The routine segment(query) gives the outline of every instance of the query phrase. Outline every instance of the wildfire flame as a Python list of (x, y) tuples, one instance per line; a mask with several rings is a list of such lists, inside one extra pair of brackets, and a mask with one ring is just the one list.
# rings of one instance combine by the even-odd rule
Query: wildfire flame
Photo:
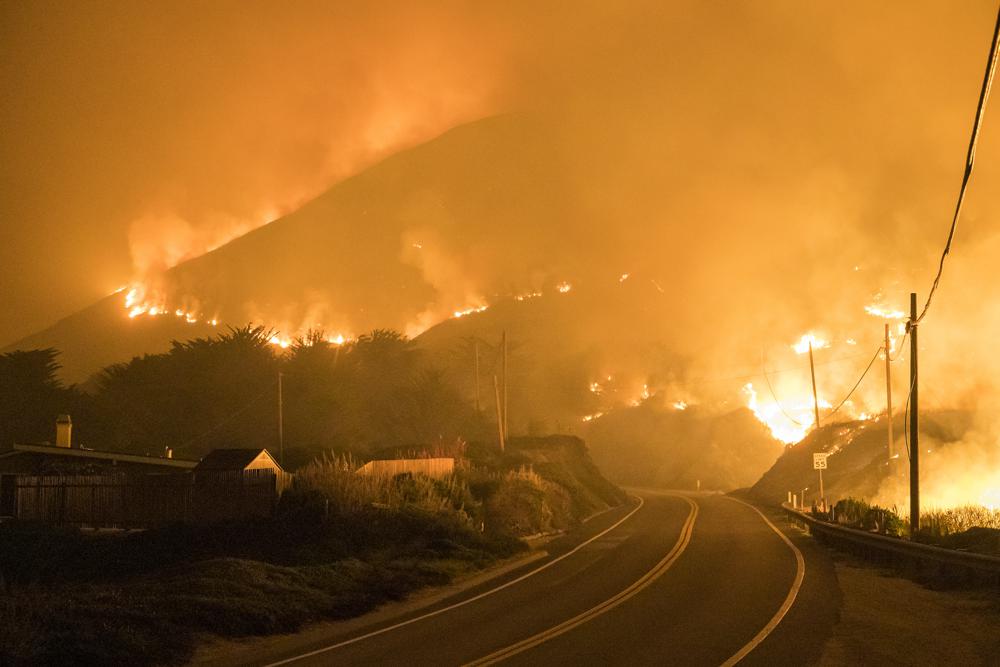
[[(157, 317), (170, 314), (188, 324), (196, 324), (200, 322), (216, 327), (220, 323), (217, 317), (206, 318), (197, 311), (183, 308), (171, 308), (166, 305), (166, 297), (162, 295), (148, 296), (151, 292), (143, 283), (135, 283), (126, 288), (121, 288), (115, 293), (125, 292), (124, 307), (127, 315), (131, 320), (141, 316), (150, 317)], [(268, 343), (287, 350), (297, 338), (309, 344), (309, 331), (300, 330), (291, 335), (274, 334), (268, 339)], [(353, 337), (342, 332), (327, 336), (326, 341), (330, 344), (340, 346), (350, 341)], [(316, 323), (309, 328), (314, 331), (322, 331), (324, 327), (321, 323)]]
[[(815, 423), (813, 400), (806, 400), (798, 399), (784, 406), (779, 405), (774, 401), (766, 405), (761, 405), (751, 382), (747, 384), (742, 388), (747, 397), (747, 407), (753, 412), (757, 419), (767, 426), (775, 438), (787, 444), (793, 444), (802, 440)], [(833, 406), (827, 401), (820, 397), (818, 404), (820, 408), (828, 409)]]
[(490, 307), (487, 305), (480, 306), (476, 306), (454, 311), (452, 316), (457, 319), (471, 314), (482, 312), (488, 309)]
[(902, 319), (906, 318), (906, 314), (900, 310), (882, 308), (881, 306), (875, 305), (869, 305), (864, 307), (865, 312), (881, 319)]
[(798, 343), (792, 345), (792, 349), (798, 354), (803, 354), (809, 351), (810, 345), (814, 351), (815, 350), (829, 347), (829, 342), (821, 339), (811, 333), (807, 333), (802, 336)]

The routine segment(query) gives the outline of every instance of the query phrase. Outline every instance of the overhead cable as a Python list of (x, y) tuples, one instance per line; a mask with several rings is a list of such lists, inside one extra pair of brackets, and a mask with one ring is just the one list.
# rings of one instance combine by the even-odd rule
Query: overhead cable
[(989, 96), (998, 60), (998, 39), (1000, 39), (1000, 9), (997, 18), (983, 82), (972, 131), (964, 173), (946, 244), (941, 256), (937, 273), (927, 297), (925, 304), (919, 316), (913, 324), (919, 324), (926, 315), (934, 295), (938, 287), (942, 276), (945, 259), (950, 252), (956, 228), (964, 202), (968, 186), (974, 167), (976, 149), (986, 106)]

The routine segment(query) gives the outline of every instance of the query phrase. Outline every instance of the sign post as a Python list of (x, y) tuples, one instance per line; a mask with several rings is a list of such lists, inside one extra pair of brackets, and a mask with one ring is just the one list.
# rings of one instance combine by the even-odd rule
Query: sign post
[(819, 471), (819, 490), (820, 504), (825, 511), (825, 497), (823, 481), (823, 470), (828, 467), (827, 463), (828, 453), (813, 453), (813, 468)]

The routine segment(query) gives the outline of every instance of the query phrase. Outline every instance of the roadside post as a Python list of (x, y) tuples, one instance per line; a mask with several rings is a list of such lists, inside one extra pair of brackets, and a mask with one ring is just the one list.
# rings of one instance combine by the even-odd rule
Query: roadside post
[(825, 505), (826, 507), (823, 478), (823, 470), (827, 468), (827, 453), (813, 453), (813, 468), (819, 471), (819, 494), (821, 507), (825, 512)]

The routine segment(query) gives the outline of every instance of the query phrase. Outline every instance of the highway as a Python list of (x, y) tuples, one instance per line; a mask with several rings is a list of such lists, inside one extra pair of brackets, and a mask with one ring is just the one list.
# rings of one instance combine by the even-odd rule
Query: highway
[(744, 665), (806, 664), (816, 659), (836, 617), (839, 601), (833, 569), (824, 553), (779, 521), (736, 499), (718, 495), (641, 490), (630, 505), (598, 515), (577, 532), (547, 546), (548, 556), (427, 608), (344, 634), (274, 644), (250, 663), (261, 665), (430, 665), (513, 664)]

